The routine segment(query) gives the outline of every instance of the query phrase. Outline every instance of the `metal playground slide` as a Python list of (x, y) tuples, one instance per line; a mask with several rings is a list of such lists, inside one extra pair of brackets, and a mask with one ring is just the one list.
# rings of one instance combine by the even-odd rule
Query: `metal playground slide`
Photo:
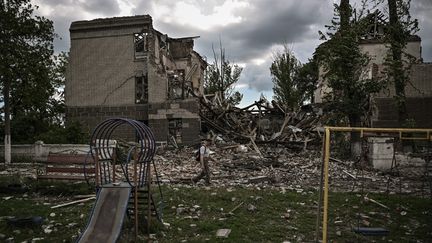
[[(140, 222), (145, 222), (148, 235), (150, 231), (150, 219), (154, 214), (160, 220), (160, 213), (154, 200), (151, 190), (153, 181), (159, 188), (161, 203), (163, 199), (159, 179), (153, 158), (156, 151), (156, 143), (151, 129), (141, 122), (135, 120), (123, 118), (110, 118), (97, 125), (90, 140), (90, 153), (92, 160), (88, 160), (94, 169), (94, 180), (88, 178), (88, 184), (93, 182), (98, 191), (97, 198), (87, 226), (77, 241), (81, 243), (87, 242), (96, 243), (115, 243), (120, 235), (130, 199), (133, 193), (133, 205), (129, 205), (129, 221), (134, 226), (135, 242), (138, 236)], [(112, 142), (117, 141), (114, 136), (119, 134), (114, 132), (119, 127), (133, 129), (136, 138), (126, 149)]]
[(116, 242), (116, 241), (120, 234), (131, 191), (131, 186), (127, 183), (122, 183), (118, 185), (107, 184), (101, 187), (96, 200), (90, 220), (85, 230), (77, 242), (83, 243), (85, 242), (98, 243), (103, 243)]

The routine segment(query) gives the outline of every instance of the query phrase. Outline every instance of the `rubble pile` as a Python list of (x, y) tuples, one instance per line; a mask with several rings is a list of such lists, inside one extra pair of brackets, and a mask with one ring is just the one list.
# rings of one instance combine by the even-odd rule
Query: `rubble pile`
[[(234, 145), (212, 146), (211, 151), (211, 156), (216, 162), (209, 161), (212, 174), (212, 185), (217, 186), (277, 187), (299, 191), (319, 188), (321, 173), (321, 153), (317, 150), (294, 152), (282, 146), (261, 145), (262, 157), (250, 145), (232, 144)], [(332, 191), (348, 191), (359, 192), (363, 190), (370, 192), (410, 193), (415, 194), (427, 193), (428, 188), (423, 188), (421, 177), (411, 178), (403, 177), (405, 173), (401, 171), (398, 175), (386, 173), (370, 169), (364, 169), (356, 168), (354, 161), (332, 158), (329, 169), (330, 185)], [(193, 184), (191, 179), (201, 171), (201, 165), (194, 159), (195, 149), (186, 147), (181, 149), (161, 151), (155, 158), (156, 165), (162, 182), (167, 183)], [(199, 186), (203, 181), (198, 183)]]
[(284, 109), (275, 101), (269, 101), (262, 96), (259, 100), (248, 106), (243, 108), (239, 108), (234, 106), (220, 97), (219, 92), (211, 95), (202, 96), (200, 100), (201, 102), (201, 108), (200, 115), (204, 123), (213, 131), (222, 135), (222, 139), (226, 141), (250, 141), (257, 151), (256, 144), (261, 143), (282, 143), (294, 145), (299, 144), (306, 146), (309, 142), (321, 137), (317, 129), (323, 125), (326, 118), (309, 110), (303, 109), (296, 112), (288, 112)]

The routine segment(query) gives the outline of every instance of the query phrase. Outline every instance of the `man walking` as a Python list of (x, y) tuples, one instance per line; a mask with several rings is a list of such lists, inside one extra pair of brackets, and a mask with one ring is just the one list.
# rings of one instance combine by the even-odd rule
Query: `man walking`
[(212, 142), (210, 139), (205, 139), (207, 140), (204, 140), (199, 150), (199, 158), (200, 164), (202, 168), (201, 172), (197, 176), (192, 179), (193, 182), (198, 182), (201, 178), (205, 177), (205, 180), (207, 185), (211, 184), (211, 178), (209, 164), (209, 160), (215, 161), (210, 157), (210, 151), (209, 146), (210, 146)]

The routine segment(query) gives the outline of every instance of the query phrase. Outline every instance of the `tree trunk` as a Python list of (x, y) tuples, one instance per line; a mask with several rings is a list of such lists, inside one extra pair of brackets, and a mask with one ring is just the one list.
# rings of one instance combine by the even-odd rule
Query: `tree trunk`
[(402, 27), (400, 23), (399, 18), (397, 11), (397, 5), (396, 0), (388, 0), (389, 13), (390, 31), (390, 39), (392, 58), (392, 63), (391, 67), (392, 72), (392, 76), (394, 83), (396, 104), (398, 112), (398, 119), (399, 125), (403, 125), (406, 121), (408, 117), (406, 107), (406, 98), (405, 94), (406, 78), (403, 71), (402, 52), (405, 45), (402, 35), (403, 31)]
[(345, 31), (349, 29), (350, 28), (350, 24), (349, 23), (351, 15), (350, 6), (349, 0), (341, 0), (340, 3), (339, 7), (340, 9), (340, 27), (341, 31)]
[[(350, 137), (350, 146), (351, 156), (354, 158), (358, 158), (361, 154), (361, 142), (360, 133), (358, 132), (351, 132)], [(349, 117), (350, 127), (360, 127), (361, 125), (361, 120), (359, 115), (350, 115)]]
[(9, 95), (10, 91), (10, 82), (7, 78), (6, 80), (5, 78), (3, 91), (4, 99), (4, 103), (5, 123), (4, 133), (5, 135), (4, 142), (5, 148), (5, 152), (4, 156), (6, 165), (11, 163), (11, 136), (10, 115), (10, 99)]

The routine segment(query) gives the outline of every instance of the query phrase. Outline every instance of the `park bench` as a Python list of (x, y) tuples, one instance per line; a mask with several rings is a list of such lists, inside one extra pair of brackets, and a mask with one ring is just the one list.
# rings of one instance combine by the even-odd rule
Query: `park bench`
[(38, 180), (52, 180), (75, 181), (85, 181), (86, 179), (93, 178), (95, 173), (94, 164), (92, 157), (85, 154), (69, 154), (53, 153), (49, 153), (46, 162), (42, 162), (45, 164), (45, 168), (43, 172), (37, 175)]

